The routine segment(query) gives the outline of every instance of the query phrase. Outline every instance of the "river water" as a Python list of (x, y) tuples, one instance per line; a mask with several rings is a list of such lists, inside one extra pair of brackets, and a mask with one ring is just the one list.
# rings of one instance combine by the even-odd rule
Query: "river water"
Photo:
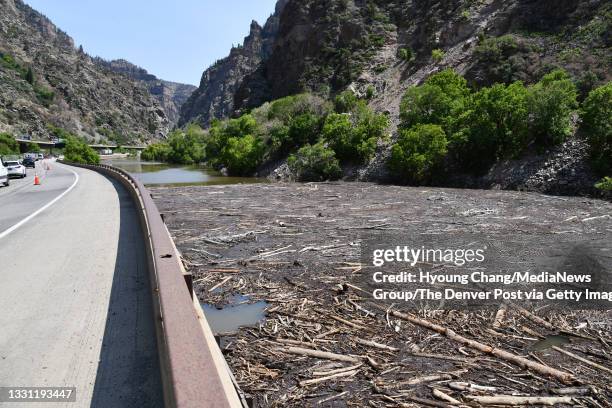
[(227, 177), (212, 169), (196, 165), (189, 166), (181, 165), (173, 165), (164, 163), (140, 161), (141, 160), (130, 158), (112, 158), (108, 159), (103, 159), (103, 163), (120, 168), (128, 172), (140, 180), (143, 184), (151, 186), (180, 186), (203, 185), (238, 184), (246, 184), (263, 183), (267, 181), (265, 178), (241, 177)]
[[(231, 177), (224, 176), (213, 170), (205, 167), (194, 165), (190, 166), (172, 165), (164, 163), (142, 161), (132, 158), (111, 158), (103, 159), (103, 163), (120, 168), (128, 172), (148, 186), (187, 186), (237, 184), (251, 184), (268, 182), (265, 178)], [(219, 308), (214, 305), (203, 302), (202, 307), (211, 329), (215, 334), (236, 332), (240, 327), (253, 326), (266, 317), (264, 312), (267, 302), (249, 302), (249, 298), (242, 296), (235, 296), (230, 299), (229, 305)]]

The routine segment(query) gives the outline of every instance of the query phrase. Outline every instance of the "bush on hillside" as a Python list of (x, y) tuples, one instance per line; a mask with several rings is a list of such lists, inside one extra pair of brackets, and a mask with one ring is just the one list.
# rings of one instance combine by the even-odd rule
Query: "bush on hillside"
[(599, 182), (595, 184), (595, 187), (600, 190), (607, 192), (612, 192), (612, 177), (604, 177), (604, 178), (599, 181)]
[(347, 90), (337, 95), (334, 99), (334, 109), (336, 113), (348, 113), (354, 109), (359, 101), (359, 99), (351, 90)]
[(400, 107), (400, 117), (402, 121), (401, 127), (408, 129), (417, 124), (437, 124), (442, 126), (446, 132), (451, 132), (455, 118), (464, 111), (470, 92), (465, 79), (452, 70), (447, 69), (429, 77), (423, 85), (409, 88), (403, 97)]
[(19, 153), (19, 144), (11, 134), (7, 133), (0, 133), (0, 156), (4, 156), (8, 155), (17, 154)]
[(75, 163), (88, 164), (100, 164), (100, 159), (98, 153), (93, 149), (88, 146), (86, 142), (74, 136), (70, 136), (66, 138), (66, 144), (64, 150), (64, 156), (66, 161)]
[(582, 114), (583, 128), (587, 135), (591, 148), (591, 154), (596, 170), (603, 174), (612, 171), (612, 81), (591, 91), (585, 100), (582, 107)]
[(578, 107), (576, 86), (565, 71), (556, 70), (544, 76), (537, 84), (529, 88), (528, 105), (530, 117), (530, 131), (538, 146), (552, 146), (560, 144), (573, 133), (572, 118)]
[(392, 146), (392, 153), (389, 162), (389, 168), (397, 178), (418, 183), (430, 180), (439, 168), (447, 152), (448, 141), (442, 127), (438, 125), (426, 124), (417, 125), (408, 130), (401, 130), (397, 143)]
[(298, 150), (296, 154), (289, 156), (288, 161), (289, 167), (299, 181), (317, 181), (334, 180), (340, 178), (342, 173), (339, 163), (335, 156), (335, 152), (331, 149), (327, 147), (321, 142), (314, 145), (309, 144)]

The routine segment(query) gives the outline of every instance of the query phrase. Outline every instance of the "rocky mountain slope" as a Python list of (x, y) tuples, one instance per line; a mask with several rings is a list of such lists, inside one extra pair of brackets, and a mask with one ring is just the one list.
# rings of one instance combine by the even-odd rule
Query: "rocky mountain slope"
[[(589, 82), (602, 82), (609, 78), (611, 5), (603, 0), (508, 0), (395, 0), (391, 1), (357, 0), (280, 0), (274, 13), (262, 28), (254, 22), (242, 47), (232, 49), (230, 55), (204, 72), (199, 88), (185, 104), (181, 112), (181, 122), (198, 121), (205, 125), (213, 118), (221, 118), (258, 106), (263, 102), (304, 91), (336, 92), (350, 86), (364, 95), (369, 87), (375, 91), (372, 105), (397, 117), (400, 97), (408, 86), (420, 83), (433, 72), (450, 67), (465, 75), (477, 86), (521, 79), (529, 84), (536, 81), (553, 67), (562, 67), (587, 86)], [(502, 38), (503, 42), (493, 43), (488, 51), (479, 47), (486, 39)], [(410, 50), (411, 58), (407, 59), (400, 54), (401, 49)], [(432, 50), (442, 51), (437, 59), (432, 58)]]
[[(577, 84), (582, 98), (592, 88), (610, 80), (610, 24), (612, 20), (612, 4), (604, 0), (390, 0), (282, 0), (262, 30), (254, 23), (243, 47), (233, 49), (229, 56), (204, 72), (200, 86), (181, 109), (181, 124), (195, 121), (207, 126), (211, 119), (238, 115), (271, 100), (306, 91), (328, 97), (348, 88), (367, 99), (376, 111), (389, 113), (391, 141), (395, 140), (401, 99), (408, 87), (421, 83), (433, 73), (450, 67), (465, 77), (473, 87), (487, 86), (497, 82), (509, 83), (518, 80), (530, 85), (555, 68), (564, 68)], [(576, 184), (592, 186), (593, 174), (589, 172), (583, 144), (570, 140), (561, 148), (562, 154), (554, 151), (525, 159), (521, 162), (500, 163), (484, 179), (455, 181), (453, 185), (534, 189), (547, 192), (564, 192), (569, 184), (576, 193)], [(380, 148), (375, 159), (366, 166), (352, 171), (349, 177), (364, 180), (387, 180), (385, 165), (390, 150), (388, 145)], [(572, 175), (569, 181), (559, 175)], [(510, 173), (515, 179), (506, 180)]]
[(94, 58), (95, 62), (104, 68), (124, 75), (132, 79), (142, 82), (153, 96), (157, 99), (165, 113), (170, 123), (171, 127), (177, 125), (180, 115), (180, 108), (197, 88), (192, 85), (173, 82), (160, 79), (146, 70), (127, 61), (122, 59), (109, 61), (99, 58)]
[(0, 132), (9, 132), (16, 135), (29, 134), (35, 138), (46, 139), (53, 133), (54, 127), (62, 128), (91, 140), (125, 144), (138, 144), (165, 137), (170, 127), (170, 122), (162, 106), (143, 83), (103, 68), (80, 48), (75, 48), (73, 39), (57, 27), (47, 18), (19, 0), (0, 0)]

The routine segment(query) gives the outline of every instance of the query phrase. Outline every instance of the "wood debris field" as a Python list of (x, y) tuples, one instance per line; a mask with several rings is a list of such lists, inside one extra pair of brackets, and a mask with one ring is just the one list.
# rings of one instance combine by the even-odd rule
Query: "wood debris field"
[(529, 309), (513, 303), (491, 310), (405, 310), (399, 302), (393, 307), (373, 302), (353, 278), (364, 271), (360, 258), (360, 237), (369, 231), (408, 228), (426, 233), (484, 235), (490, 240), (517, 239), (534, 246), (542, 245), (548, 237), (559, 236), (578, 240), (591, 238), (612, 240), (612, 203), (581, 197), (557, 197), (521, 192), (416, 188), (340, 182), (334, 183), (236, 185), (151, 188), (151, 192), (194, 279), (196, 292), (201, 301), (221, 307), (234, 295), (244, 295), (250, 302), (267, 301), (264, 321), (223, 336), (222, 349), (244, 397), (257, 407), (388, 407), (551, 406), (612, 407), (612, 315), (611, 311)]

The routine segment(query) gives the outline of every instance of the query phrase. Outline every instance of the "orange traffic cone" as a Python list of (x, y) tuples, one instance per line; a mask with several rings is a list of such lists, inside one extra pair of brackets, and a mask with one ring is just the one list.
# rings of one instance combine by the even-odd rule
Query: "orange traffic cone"
[(34, 181), (34, 185), (40, 185), (40, 180), (37, 174), (35, 173)]

